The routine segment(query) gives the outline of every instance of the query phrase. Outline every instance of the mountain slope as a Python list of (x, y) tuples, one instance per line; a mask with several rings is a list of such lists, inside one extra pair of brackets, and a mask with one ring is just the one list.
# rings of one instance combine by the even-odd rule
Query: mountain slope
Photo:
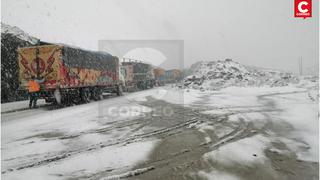
[(14, 101), (24, 99), (27, 97), (19, 94), (18, 89), (18, 71), (17, 54), (16, 52), (17, 48), (35, 45), (38, 41), (38, 39), (28, 35), (27, 33), (16, 27), (12, 27), (1, 22), (1, 103), (6, 102)]
[(21, 40), (29, 43), (34, 45), (40, 40), (36, 38), (31, 36), (19, 28), (15, 26), (11, 26), (4, 23), (1, 23), (1, 33), (4, 34), (11, 34), (12, 36), (17, 38)]

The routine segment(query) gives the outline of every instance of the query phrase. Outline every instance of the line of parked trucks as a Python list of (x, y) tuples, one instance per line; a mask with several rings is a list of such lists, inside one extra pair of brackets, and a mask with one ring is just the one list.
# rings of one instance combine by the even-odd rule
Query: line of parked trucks
[(54, 103), (63, 104), (87, 102), (91, 100), (99, 100), (103, 98), (103, 92), (114, 93), (120, 96), (125, 91), (133, 91), (142, 90), (164, 85), (166, 83), (173, 83), (182, 80), (182, 72), (177, 69), (167, 71), (158, 67), (154, 67), (150, 64), (128, 59), (124, 59), (121, 63), (119, 58), (108, 53), (104, 52), (90, 51), (72, 47), (66, 45), (48, 44), (21, 48), (17, 50), (18, 55), (19, 73), (19, 89), (25, 91), (28, 89), (28, 82), (33, 76), (42, 81), (40, 84), (41, 89), (39, 93), (40, 98), (44, 98), (49, 103)]

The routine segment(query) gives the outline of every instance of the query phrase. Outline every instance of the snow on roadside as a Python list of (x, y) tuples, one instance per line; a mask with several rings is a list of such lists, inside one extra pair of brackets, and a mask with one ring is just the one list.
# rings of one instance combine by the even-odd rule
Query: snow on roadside
[(170, 103), (184, 105), (188, 106), (189, 105), (194, 105), (197, 101), (201, 100), (201, 97), (207, 94), (198, 90), (194, 90), (190, 89), (191, 90), (179, 89), (171, 89), (167, 91), (166, 95), (162, 97), (164, 100)]
[(159, 87), (149, 90), (138, 92), (133, 93), (126, 96), (129, 100), (140, 101), (140, 102), (147, 101), (147, 97), (151, 97), (159, 100), (163, 100), (173, 104), (188, 105), (194, 104), (196, 102), (200, 100), (202, 96), (207, 94), (207, 93), (192, 89), (181, 89), (168, 86), (163, 86), (165, 87)]
[[(47, 155), (56, 154), (63, 151), (68, 151), (87, 146), (101, 142), (115, 141), (130, 132), (136, 126), (119, 128), (113, 128), (112, 124), (123, 121), (129, 121), (142, 116), (151, 109), (129, 101), (122, 97), (76, 106), (53, 110), (38, 109), (37, 111), (26, 112), (16, 112), (5, 114), (6, 121), (2, 122), (2, 135), (3, 139), (2, 144), (2, 164), (3, 170), (16, 167), (23, 163), (30, 163), (36, 160), (43, 158)], [(100, 129), (108, 129), (107, 133), (98, 133)], [(120, 107), (126, 107), (121, 109)]]
[(230, 174), (220, 171), (213, 170), (209, 172), (201, 171), (199, 171), (197, 175), (202, 178), (209, 180), (238, 180), (242, 179), (234, 175)]
[[(256, 112), (242, 112), (244, 113), (235, 114), (237, 115), (232, 115), (228, 116), (229, 121), (232, 122), (239, 122), (240, 120), (240, 119), (246, 122), (246, 123), (253, 122), (254, 127), (259, 128), (259, 129), (264, 127), (270, 121), (270, 117), (264, 113)], [(244, 111), (246, 110), (241, 110)]]
[[(289, 138), (296, 139), (294, 143), (290, 140), (286, 140), (282, 139), (282, 141), (285, 141), (288, 146), (297, 153), (298, 159), (317, 162), (319, 161), (319, 131), (318, 108), (318, 104), (314, 102), (306, 102), (306, 94), (294, 94), (281, 97), (287, 97), (277, 101), (278, 97), (271, 97), (276, 102), (276, 106), (284, 110), (280, 113), (271, 114), (273, 119), (279, 119), (287, 122), (294, 126), (294, 131), (287, 135)], [(297, 142), (296, 140), (299, 140), (305, 143), (305, 149), (297, 148), (297, 146), (299, 147), (301, 143)]]
[[(263, 127), (264, 124), (271, 120), (274, 124), (285, 122), (293, 126), (294, 129), (286, 134), (288, 140), (280, 139), (285, 142), (289, 148), (297, 154), (298, 159), (318, 162), (319, 156), (319, 148), (318, 137), (319, 135), (318, 106), (317, 102), (311, 101), (308, 96), (308, 91), (303, 88), (298, 88), (294, 86), (285, 86), (287, 87), (259, 88), (230, 87), (220, 90), (221, 94), (210, 96), (209, 100), (211, 106), (217, 107), (215, 110), (204, 111), (204, 113), (217, 115), (222, 114), (229, 114), (233, 112), (239, 112), (236, 114), (228, 116), (230, 122), (238, 122), (240, 117), (247, 122), (253, 122), (256, 127)], [(299, 140), (306, 143), (305, 148), (300, 148), (302, 144), (295, 140)], [(274, 102), (274, 107), (270, 107), (266, 104), (270, 101)], [(263, 111), (272, 110), (267, 113), (267, 117)], [(259, 99), (260, 95), (264, 95), (264, 99)], [(290, 139), (295, 139), (293, 144)]]
[(230, 113), (230, 110), (226, 109), (225, 109), (220, 108), (216, 109), (204, 111), (201, 113), (205, 114), (220, 115), (226, 114)]
[(116, 171), (130, 168), (142, 161), (146, 160), (149, 154), (155, 146), (158, 140), (154, 140), (152, 141), (147, 141), (135, 143), (128, 144), (124, 146), (117, 146), (107, 147), (97, 151), (84, 153), (79, 154), (58, 162), (39, 167), (23, 169), (23, 170), (10, 172), (2, 175), (4, 179), (57, 179), (76, 178), (85, 175), (99, 173), (105, 170), (109, 169), (113, 171)]
[(239, 140), (220, 147), (218, 149), (211, 152), (205, 154), (203, 157), (206, 160), (213, 162), (222, 163), (220, 164), (227, 165), (244, 164), (249, 166), (254, 164), (255, 163), (263, 163), (266, 159), (266, 157), (264, 153), (264, 149), (268, 146), (269, 140), (265, 137), (261, 135), (256, 135), (251, 137), (250, 137)]
[[(19, 101), (6, 103), (2, 103), (1, 106), (1, 113), (14, 111), (18, 110), (27, 109), (29, 104), (29, 100), (25, 100), (27, 101)], [(42, 106), (46, 104), (44, 99), (40, 99), (37, 101), (37, 105), (39, 106)]]
[(41, 115), (36, 113), (26, 117), (22, 117), (17, 121), (9, 121), (1, 125), (4, 131), (3, 136), (5, 141), (11, 141), (47, 132), (58, 132), (66, 134), (71, 134), (84, 131), (101, 127), (101, 123), (107, 123), (111, 121), (116, 121), (123, 120), (129, 118), (134, 118), (143, 114), (150, 111), (150, 108), (133, 103), (128, 102), (126, 99), (123, 98), (118, 101), (113, 99), (101, 101), (83, 105), (76, 106), (60, 109), (50, 111), (43, 111)]
[[(302, 88), (298, 88), (294, 86), (276, 87), (236, 87), (232, 86), (220, 90), (218, 91), (210, 91), (214, 94), (206, 98), (206, 100), (205, 105), (217, 107), (215, 108), (226, 108), (240, 106), (249, 106), (254, 108), (259, 107), (260, 103), (258, 102), (259, 98), (258, 96), (276, 93), (281, 93), (300, 92), (306, 91), (306, 90)], [(225, 110), (220, 109), (224, 112)], [(220, 111), (219, 109), (216, 111)]]
[(152, 166), (149, 167), (137, 169), (130, 171), (120, 174), (110, 176), (99, 179), (101, 180), (110, 180), (121, 179), (130, 177), (145, 173), (146, 172), (154, 169), (154, 167)]
[(202, 123), (200, 124), (196, 124), (195, 127), (204, 135), (205, 141), (204, 143), (207, 144), (212, 142), (211, 136), (209, 135), (215, 134), (218, 138), (222, 138), (227, 135), (231, 133), (233, 130), (233, 128), (219, 124), (214, 124)]

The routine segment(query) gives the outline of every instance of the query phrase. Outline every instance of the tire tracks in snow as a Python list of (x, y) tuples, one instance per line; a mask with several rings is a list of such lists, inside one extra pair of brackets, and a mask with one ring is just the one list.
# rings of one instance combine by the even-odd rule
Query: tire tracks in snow
[[(177, 107), (178, 111), (184, 111), (177, 114), (181, 114), (187, 117), (191, 114), (187, 114), (183, 113), (192, 110), (192, 115), (198, 117), (193, 117), (186, 121), (172, 125), (168, 127), (162, 128), (148, 132), (139, 134), (134, 134), (138, 130), (140, 130), (151, 123), (152, 120), (137, 118), (133, 120), (130, 120), (118, 122), (113, 122), (111, 126), (103, 128), (92, 130), (87, 131), (76, 134), (58, 137), (58, 139), (70, 139), (78, 137), (85, 134), (96, 133), (104, 133), (116, 129), (124, 127), (128, 127), (138, 125), (138, 127), (134, 128), (122, 138), (116, 140), (112, 142), (108, 141), (106, 142), (102, 142), (81, 148), (82, 149), (74, 149), (51, 154), (45, 154), (44, 157), (36, 158), (32, 159), (31, 162), (27, 162), (19, 165), (17, 167), (9, 168), (3, 171), (2, 170), (2, 174), (16, 170), (20, 170), (28, 168), (36, 167), (48, 164), (62, 160), (75, 155), (101, 149), (108, 147), (122, 144), (126, 144), (139, 141), (143, 141), (145, 139), (155, 137), (163, 134), (168, 136), (168, 133), (179, 129), (184, 128), (194, 123), (202, 123), (208, 121), (216, 120), (219, 118), (239, 113), (245, 113), (240, 111), (238, 112), (231, 112), (227, 114), (211, 116), (202, 114), (199, 109), (195, 110), (191, 108), (178, 105), (172, 105)], [(217, 148), (223, 145), (241, 138), (248, 136), (251, 132), (249, 131), (248, 124), (242, 121), (239, 127), (235, 129), (230, 133), (221, 138), (218, 142), (210, 142), (198, 145), (199, 147), (204, 146), (212, 146)], [(151, 99), (151, 101), (160, 101), (164, 104), (164, 101), (159, 100)], [(189, 152), (189, 150), (187, 151), (180, 154), (182, 154)], [(180, 153), (179, 152), (174, 156), (178, 156)], [(169, 103), (165, 102), (165, 104), (171, 104)], [(253, 110), (252, 112), (257, 112)]]
[[(20, 170), (28, 168), (36, 167), (44, 165), (62, 160), (74, 155), (104, 148), (116, 145), (122, 144), (126, 144), (138, 141), (141, 141), (147, 138), (150, 138), (154, 136), (170, 132), (171, 131), (179, 129), (189, 125), (199, 120), (196, 119), (191, 119), (182, 124), (180, 123), (175, 124), (171, 127), (158, 129), (150, 132), (138, 134), (131, 136), (130, 135), (135, 131), (142, 128), (150, 122), (142, 120), (138, 118), (134, 120), (135, 121), (141, 121), (145, 123), (136, 128), (132, 129), (132, 133), (128, 133), (128, 136), (118, 139), (113, 142), (102, 142), (89, 146), (79, 149), (75, 149), (52, 154), (47, 154), (43, 156), (45, 157), (40, 159), (34, 158), (36, 159), (31, 159), (32, 163), (28, 162), (23, 164), (16, 167), (9, 168), (1, 172), (4, 174), (16, 170)], [(133, 122), (133, 119), (128, 121), (125, 121), (117, 123), (111, 127), (104, 129), (100, 129), (81, 133), (73, 135), (58, 137), (58, 139), (68, 139), (77, 137), (84, 134), (90, 133), (94, 133), (105, 132), (111, 130), (115, 128), (127, 127), (136, 124), (142, 124), (139, 122)], [(125, 124), (130, 123), (131, 124)]]

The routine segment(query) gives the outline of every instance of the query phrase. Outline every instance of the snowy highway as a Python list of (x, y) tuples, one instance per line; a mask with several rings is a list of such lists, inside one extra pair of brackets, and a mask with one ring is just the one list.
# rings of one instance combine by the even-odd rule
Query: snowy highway
[[(106, 99), (101, 101), (96, 101), (86, 104), (57, 109), (46, 106), (33, 110), (10, 111), (2, 114), (2, 178), (7, 179), (148, 179), (258, 179), (318, 179), (318, 157), (318, 101), (313, 96), (314, 90), (294, 86), (278, 87), (230, 87), (215, 91), (203, 91), (188, 89), (180, 89), (174, 86), (165, 86)], [(9, 108), (2, 104), (2, 108)]]
[(2, 0), (1, 26), (1, 180), (116, 180), (120, 179), (137, 180), (319, 180), (319, 99), (319, 10), (319, 1), (305, 0), (283, 1), (253, 1), (166, 0), (133, 0), (129, 1), (109, 0), (67, 0)]

